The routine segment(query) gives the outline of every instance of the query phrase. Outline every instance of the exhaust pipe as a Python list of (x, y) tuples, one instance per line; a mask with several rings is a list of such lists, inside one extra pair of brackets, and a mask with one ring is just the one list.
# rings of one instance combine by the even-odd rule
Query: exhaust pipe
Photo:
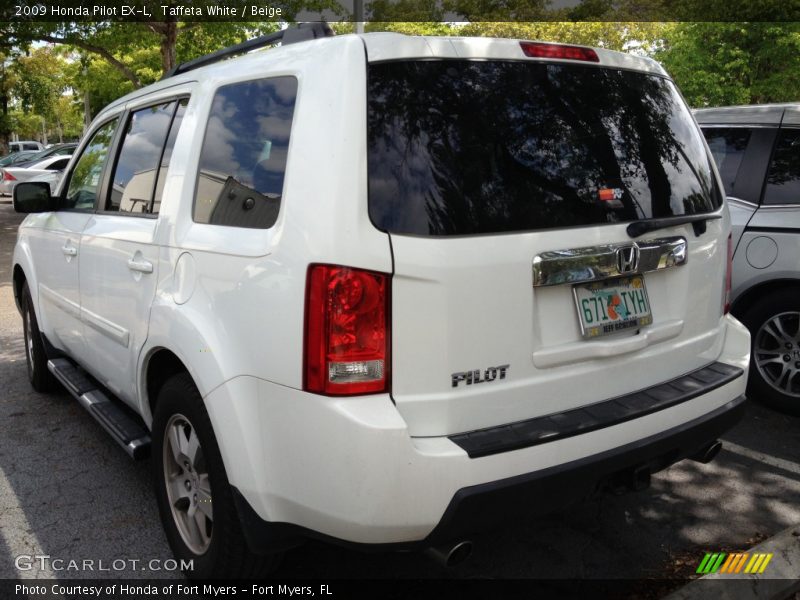
[(473, 545), (471, 541), (462, 541), (460, 542), (440, 545), (432, 547), (426, 550), (426, 554), (443, 566), (449, 568), (462, 563), (471, 556)]
[(711, 462), (716, 456), (722, 448), (722, 443), (717, 440), (691, 457), (690, 458), (695, 461), (704, 464)]

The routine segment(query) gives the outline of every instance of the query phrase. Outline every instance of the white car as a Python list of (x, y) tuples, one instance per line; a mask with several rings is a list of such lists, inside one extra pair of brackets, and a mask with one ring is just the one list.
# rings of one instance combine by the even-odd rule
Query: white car
[(37, 151), (45, 149), (45, 146), (39, 142), (30, 140), (24, 140), (22, 141), (15, 141), (9, 143), (9, 153), (17, 152), (22, 151)]
[(71, 158), (71, 155), (64, 155), (49, 157), (25, 167), (6, 167), (0, 168), (0, 195), (11, 195), (15, 186), (19, 183), (25, 181), (32, 181), (48, 183), (53, 194)]
[(638, 489), (648, 484), (650, 474), (686, 457), (708, 462), (720, 448), (718, 439), (742, 414), (750, 348), (748, 331), (726, 311), (730, 277), (730, 220), (715, 167), (696, 123), (670, 78), (650, 59), (598, 49), (504, 39), (432, 38), (385, 34), (331, 36), (318, 24), (293, 28), (225, 52), (225, 57), (284, 38), (282, 47), (229, 60), (205, 57), (107, 106), (95, 119), (53, 199), (42, 184), (19, 184), (14, 207), (29, 214), (19, 229), (13, 267), (14, 293), (23, 316), (29, 378), (37, 391), (60, 381), (134, 458), (151, 453), (156, 493), (167, 537), (177, 558), (194, 561), (190, 577), (241, 576), (264, 571), (281, 551), (310, 538), (380, 549), (440, 548), (451, 562), (465, 556), (473, 529), (560, 507), (606, 487)]

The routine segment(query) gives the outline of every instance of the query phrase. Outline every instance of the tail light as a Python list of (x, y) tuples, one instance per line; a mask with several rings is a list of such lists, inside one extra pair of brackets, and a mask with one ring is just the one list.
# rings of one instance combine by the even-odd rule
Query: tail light
[(306, 292), (304, 390), (329, 395), (348, 395), (386, 392), (389, 388), (389, 363), (390, 329), (389, 320), (390, 276), (382, 273), (331, 265), (311, 265), (308, 271)]
[(594, 49), (577, 46), (536, 42), (519, 42), (525, 56), (536, 58), (548, 58), (578, 60), (593, 62), (599, 62), (599, 58)]
[(729, 313), (731, 304), (732, 270), (732, 258), (733, 254), (732, 245), (732, 237), (730, 233), (727, 239), (727, 257), (725, 279), (724, 284), (723, 303), (723, 314)]
[(3, 175), (2, 176), (2, 180), (5, 181), (16, 181), (16, 179), (12, 174), (7, 171), (2, 171)]

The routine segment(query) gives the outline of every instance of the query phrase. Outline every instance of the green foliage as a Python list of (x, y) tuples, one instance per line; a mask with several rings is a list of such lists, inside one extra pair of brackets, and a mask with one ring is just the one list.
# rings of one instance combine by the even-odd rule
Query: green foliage
[(800, 100), (800, 62), (797, 58), (800, 51), (800, 23), (680, 23), (674, 25), (670, 34), (665, 41), (664, 49), (655, 53), (655, 58), (661, 62), (679, 86), (690, 104), (697, 107), (789, 101)]

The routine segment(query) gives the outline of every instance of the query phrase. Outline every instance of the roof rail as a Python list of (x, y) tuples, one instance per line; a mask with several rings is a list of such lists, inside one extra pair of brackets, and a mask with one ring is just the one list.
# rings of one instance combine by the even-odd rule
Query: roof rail
[(290, 26), (283, 30), (243, 42), (177, 65), (163, 76), (162, 80), (191, 70), (217, 62), (230, 57), (248, 52), (252, 50), (280, 42), (284, 45), (306, 41), (322, 37), (329, 37), (335, 35), (333, 31), (326, 22), (308, 22)]

